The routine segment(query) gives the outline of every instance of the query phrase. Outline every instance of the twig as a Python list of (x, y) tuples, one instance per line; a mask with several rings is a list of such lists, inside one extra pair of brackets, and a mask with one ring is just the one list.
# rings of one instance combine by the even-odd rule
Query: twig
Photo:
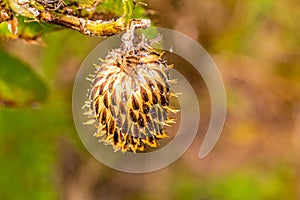
[[(123, 0), (123, 15), (117, 19), (105, 20), (95, 20), (91, 18), (86, 18), (79, 15), (79, 10), (75, 10), (67, 5), (61, 3), (59, 7), (54, 7), (53, 9), (49, 9), (49, 5), (36, 0), (6, 0), (9, 6), (13, 12), (32, 19), (38, 21), (43, 21), (73, 29), (82, 33), (86, 35), (109, 36), (117, 34), (124, 31), (128, 27), (130, 23), (145, 24), (146, 19), (136, 20), (132, 19), (132, 16), (134, 4), (131, 0)], [(67, 14), (64, 14), (64, 11), (67, 11)], [(99, 3), (97, 1), (97, 6)]]

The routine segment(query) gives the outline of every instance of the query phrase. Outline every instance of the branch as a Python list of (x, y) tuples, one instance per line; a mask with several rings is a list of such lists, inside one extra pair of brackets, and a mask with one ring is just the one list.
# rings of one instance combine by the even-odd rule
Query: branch
[[(1, 3), (0, 22), (12, 20), (12, 13), (21, 15), (30, 18), (35, 21), (42, 21), (63, 26), (64, 27), (70, 28), (86, 35), (109, 36), (117, 34), (124, 31), (132, 23), (136, 24), (141, 27), (145, 28), (150, 25), (150, 21), (145, 19), (132, 19), (132, 15), (134, 4), (132, 0), (122, 0), (123, 6), (123, 15), (118, 18), (104, 19), (99, 19), (100, 14), (95, 12), (96, 8), (101, 2), (97, 0), (89, 6), (83, 7), (75, 3), (67, 5), (61, 0), (5, 0)], [(86, 17), (81, 13), (85, 13)]]

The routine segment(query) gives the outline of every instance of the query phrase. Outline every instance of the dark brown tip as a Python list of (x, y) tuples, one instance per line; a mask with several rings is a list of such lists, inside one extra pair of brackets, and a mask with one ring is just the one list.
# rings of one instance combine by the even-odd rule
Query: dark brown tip
[(146, 114), (148, 114), (150, 110), (149, 106), (148, 105), (144, 103), (143, 106), (143, 112)]
[(141, 88), (141, 93), (142, 99), (146, 102), (150, 101), (149, 100), (149, 99), (148, 95), (146, 91), (142, 86)]
[(164, 91), (163, 86), (159, 83), (157, 83), (157, 86), (161, 95), (162, 93), (163, 95)]
[(164, 95), (161, 95), (160, 97), (161, 105), (163, 106), (167, 106), (169, 103), (167, 99), (166, 99)]
[(144, 120), (141, 114), (139, 114), (138, 120), (138, 124), (140, 127), (144, 127), (145, 125)]
[(109, 131), (108, 129), (109, 134), (113, 134), (115, 130), (115, 124), (113, 120), (110, 121)]
[(131, 119), (133, 122), (137, 122), (137, 117), (132, 109), (130, 109), (130, 115)]
[(113, 142), (114, 140), (114, 145), (116, 145), (118, 143), (119, 139), (118, 135), (119, 137), (119, 135), (116, 129), (114, 132)]
[(103, 102), (106, 108), (108, 108), (108, 100), (107, 93), (104, 95)]
[(133, 109), (135, 110), (139, 110), (139, 106), (138, 102), (135, 97), (136, 96), (132, 96), (132, 101)]
[(158, 102), (158, 100), (156, 95), (153, 91), (152, 93), (152, 102), (153, 104), (157, 104)]
[(152, 89), (150, 90), (155, 91), (155, 87), (151, 81), (149, 81), (148, 86)]
[(99, 98), (96, 98), (98, 99), (94, 102), (93, 102), (92, 106), (93, 104), (93, 108), (92, 108), (97, 116), (99, 115)]
[(99, 91), (99, 95), (102, 95), (104, 90), (105, 84), (106, 83), (102, 83), (100, 86)]
[(101, 122), (103, 125), (106, 124), (106, 111), (105, 108), (102, 112), (101, 118)]

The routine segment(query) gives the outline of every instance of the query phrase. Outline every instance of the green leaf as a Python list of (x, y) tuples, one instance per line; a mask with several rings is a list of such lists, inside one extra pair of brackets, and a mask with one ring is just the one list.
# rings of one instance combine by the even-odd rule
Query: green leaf
[[(124, 11), (123, 8), (122, 0), (105, 0), (98, 6), (97, 10), (102, 11), (108, 13), (113, 13), (117, 15), (118, 16), (122, 16)], [(146, 17), (145, 10), (142, 6), (138, 5), (135, 5), (133, 9), (134, 10), (131, 10), (133, 5), (132, 6), (132, 1), (128, 1), (127, 5), (126, 5), (128, 10), (133, 13), (126, 13), (134, 15), (131, 17), (136, 18), (142, 18)]]
[(22, 105), (35, 102), (36, 101), (41, 101), (45, 99), (47, 95), (48, 89), (45, 83), (30, 67), (30, 66), (15, 58), (5, 52), (1, 48), (0, 51), (0, 103), (4, 101), (5, 102), (10, 102), (17, 105)]
[(7, 22), (4, 22), (0, 23), (0, 36), (11, 37), (13, 36), (11, 32), (9, 31)]
[(22, 34), (27, 37), (32, 38), (38, 36), (40, 36), (44, 34), (55, 30), (61, 28), (59, 29), (63, 28), (49, 23), (43, 22), (41, 22), (33, 21), (27, 18), (20, 16), (18, 16), (19, 26), (18, 24), (19, 34)]
[(9, 31), (8, 26), (8, 22), (4, 22), (0, 23), (0, 36), (3, 36), (7, 38), (14, 38), (12, 39), (18, 38), (22, 38), (28, 40), (34, 40), (38, 37), (42, 36), (43, 34), (51, 32), (60, 29), (62, 29), (62, 27), (44, 22), (31, 21), (33, 20), (22, 16), (17, 16), (18, 24), (18, 31), (16, 35), (15, 35)]

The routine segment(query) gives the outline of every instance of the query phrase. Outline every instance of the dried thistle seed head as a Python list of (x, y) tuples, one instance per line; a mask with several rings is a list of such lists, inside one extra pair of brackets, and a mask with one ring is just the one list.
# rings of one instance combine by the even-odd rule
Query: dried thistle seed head
[(168, 82), (172, 82), (169, 76), (168, 69), (170, 68), (162, 58), (160, 54), (150, 47), (151, 42), (142, 37), (140, 42), (135, 44), (133, 41), (134, 31), (130, 30), (123, 35), (122, 40), (123, 44), (120, 48), (111, 50), (99, 66), (96, 66), (96, 70), (88, 95), (88, 99), (85, 105), (88, 109), (86, 113), (90, 118), (89, 122), (96, 122), (97, 131), (94, 135), (102, 141), (113, 146), (115, 151), (121, 150), (122, 152), (131, 151), (144, 151), (147, 146), (156, 147), (160, 144), (158, 140), (168, 137), (163, 127), (175, 121), (169, 118), (168, 113), (177, 111), (170, 107), (170, 97), (175, 95), (170, 90)]

